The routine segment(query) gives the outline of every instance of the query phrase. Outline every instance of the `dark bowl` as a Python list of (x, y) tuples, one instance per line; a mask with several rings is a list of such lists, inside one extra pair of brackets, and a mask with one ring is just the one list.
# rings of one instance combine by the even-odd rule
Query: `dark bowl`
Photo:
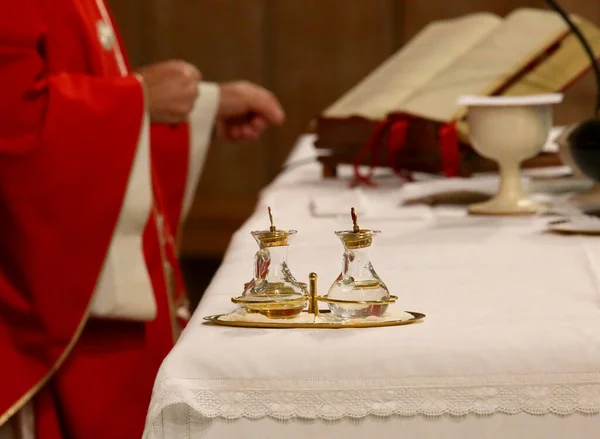
[(600, 182), (600, 120), (594, 119), (582, 123), (570, 133), (567, 140), (570, 148), (572, 157), (576, 164), (584, 175), (596, 182)]

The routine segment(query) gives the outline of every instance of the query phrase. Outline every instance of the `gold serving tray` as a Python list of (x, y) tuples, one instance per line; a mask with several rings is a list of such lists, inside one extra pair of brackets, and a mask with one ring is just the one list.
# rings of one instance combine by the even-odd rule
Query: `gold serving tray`
[[(351, 304), (356, 305), (386, 305), (395, 303), (398, 298), (392, 295), (388, 299), (376, 301), (343, 301), (331, 299), (317, 294), (317, 274), (312, 272), (309, 276), (309, 297), (285, 301), (278, 301), (268, 296), (263, 297), (264, 300), (256, 301), (256, 298), (249, 300), (242, 296), (231, 298), (232, 302), (246, 307), (250, 314), (259, 314), (271, 319), (259, 321), (237, 320), (223, 320), (222, 318), (230, 314), (213, 315), (204, 317), (205, 324), (232, 327), (278, 329), (334, 329), (367, 328), (402, 326), (420, 322), (426, 317), (423, 313), (404, 311), (413, 318), (400, 319), (391, 315), (387, 318), (383, 317), (377, 320), (329, 318), (314, 322), (322, 315), (334, 316), (330, 310), (319, 310), (319, 302)], [(273, 317), (287, 310), (290, 304), (299, 307), (298, 314)], [(313, 322), (308, 319), (297, 319), (298, 315), (314, 315)], [(300, 311), (308, 303), (308, 309)]]
[[(390, 320), (374, 321), (342, 320), (331, 322), (323, 322), (311, 323), (294, 321), (293, 319), (286, 320), (254, 322), (246, 321), (233, 321), (221, 320), (219, 319), (227, 314), (221, 314), (204, 317), (205, 324), (233, 327), (255, 328), (278, 329), (338, 329), (361, 328), (374, 328), (379, 327), (402, 326), (421, 322), (426, 317), (423, 313), (405, 311), (412, 315), (413, 319), (401, 320), (391, 318)], [(318, 314), (330, 314), (330, 310), (320, 310)]]

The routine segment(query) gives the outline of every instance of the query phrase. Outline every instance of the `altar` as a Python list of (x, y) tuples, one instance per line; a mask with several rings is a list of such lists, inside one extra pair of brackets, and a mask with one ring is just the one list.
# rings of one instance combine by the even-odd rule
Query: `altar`
[[(407, 199), (456, 188), (493, 192), (498, 179), (485, 175), (463, 180), (431, 178), (405, 184), (383, 172), (376, 178), (377, 188), (350, 191), (347, 179), (323, 180), (311, 136), (303, 136), (289, 158), (286, 170), (262, 192), (255, 213), (235, 234), (222, 264), (180, 340), (160, 368), (150, 406), (144, 438), (328, 438), (332, 437), (507, 438), (593, 438), (600, 432), (600, 236), (570, 236), (548, 232), (549, 217), (470, 217), (462, 207), (400, 206)], [(373, 263), (392, 293), (400, 299), (389, 308), (426, 313), (424, 321), (406, 326), (360, 329), (263, 329), (222, 327), (205, 324), (204, 316), (231, 312), (236, 306), (230, 301), (252, 277), (252, 261), (257, 247), (249, 232), (264, 229), (268, 223), (267, 206), (271, 207), (281, 227), (299, 230), (289, 249), (288, 266), (305, 283), (311, 271), (319, 275), (318, 289), (325, 293), (340, 271), (342, 248), (333, 231), (349, 226), (345, 205), (363, 201), (363, 224), (383, 231), (372, 251)], [(546, 178), (529, 178), (529, 189), (542, 198), (560, 196)]]

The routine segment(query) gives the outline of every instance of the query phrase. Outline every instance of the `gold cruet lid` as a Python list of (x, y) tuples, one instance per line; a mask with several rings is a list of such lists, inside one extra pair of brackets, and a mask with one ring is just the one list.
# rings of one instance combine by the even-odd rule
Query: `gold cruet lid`
[(261, 247), (267, 248), (270, 247), (288, 246), (288, 237), (296, 232), (292, 230), (288, 231), (283, 230), (279, 230), (275, 227), (274, 223), (273, 218), (271, 207), (268, 207), (268, 212), (269, 216), (270, 224), (269, 230), (261, 231), (255, 231), (251, 234), (256, 238), (259, 243)]
[(353, 223), (353, 231), (348, 231), (336, 232), (344, 244), (347, 249), (359, 249), (368, 247), (372, 244), (373, 236), (379, 232), (367, 229), (360, 229), (357, 218), (356, 212), (354, 206), (351, 209), (351, 215)]

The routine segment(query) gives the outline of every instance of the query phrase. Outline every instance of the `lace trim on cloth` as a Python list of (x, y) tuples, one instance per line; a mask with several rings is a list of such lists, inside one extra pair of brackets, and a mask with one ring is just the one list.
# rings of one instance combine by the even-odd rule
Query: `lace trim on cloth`
[[(436, 416), (446, 415), (463, 416), (468, 414), (489, 415), (496, 413), (511, 414), (525, 413), (535, 415), (554, 414), (559, 415), (600, 413), (600, 382), (598, 374), (555, 374), (511, 376), (506, 384), (496, 384), (505, 380), (500, 376), (458, 379), (463, 385), (423, 385), (427, 380), (410, 379), (412, 385), (393, 385), (393, 380), (371, 380), (367, 379), (345, 380), (203, 380), (169, 379), (157, 384), (148, 415), (147, 427), (154, 430), (165, 409), (175, 405), (188, 406), (194, 414), (206, 418), (238, 419), (243, 418), (255, 419), (268, 417), (280, 420), (301, 419), (338, 420), (342, 418), (362, 418), (368, 416), (413, 416), (417, 415)], [(573, 382), (572, 376), (577, 376), (579, 382)]]

